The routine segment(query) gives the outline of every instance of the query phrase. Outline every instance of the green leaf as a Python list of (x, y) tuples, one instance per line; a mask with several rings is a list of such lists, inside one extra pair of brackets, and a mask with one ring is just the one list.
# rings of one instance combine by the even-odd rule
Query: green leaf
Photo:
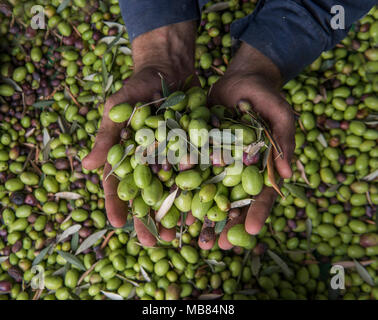
[(41, 251), (34, 260), (32, 264), (33, 266), (39, 264), (44, 258), (50, 249), (53, 245), (54, 244), (51, 244), (49, 245), (45, 248), (42, 250)]
[(281, 269), (285, 275), (285, 276), (289, 278), (293, 276), (293, 272), (288, 266), (277, 254), (272, 251), (268, 249), (267, 252), (268, 254), (272, 259)]
[(105, 96), (105, 88), (108, 81), (108, 72), (105, 61), (105, 54), (102, 58), (102, 68), (101, 66), (102, 72), (102, 83), (103, 93)]
[(307, 199), (304, 189), (304, 188), (298, 186), (293, 184), (285, 183), (284, 182), (284, 187), (289, 190), (289, 191), (293, 196), (301, 199), (309, 203), (308, 197)]
[(163, 97), (168, 97), (170, 94), (167, 84), (163, 76), (159, 73), (160, 78), (161, 76), (161, 81), (162, 91)]
[(216, 234), (220, 234), (223, 230), (227, 222), (227, 219), (223, 219), (225, 220), (220, 221), (215, 224), (215, 226), (214, 230)]
[(140, 218), (140, 220), (152, 235), (154, 235), (156, 239), (160, 239), (156, 225), (154, 221), (151, 217), (152, 216), (147, 215), (146, 217)]
[(63, 0), (63, 1), (58, 7), (56, 12), (59, 14), (61, 12), (67, 7), (70, 2), (70, 0)]
[(4, 77), (0, 77), (0, 79), (1, 81), (6, 83), (13, 87), (16, 91), (22, 92), (23, 91), (22, 89), (13, 79)]
[(357, 260), (353, 259), (356, 267), (356, 269), (361, 278), (368, 284), (371, 286), (375, 286), (374, 280), (373, 280), (371, 276), (368, 272)]
[(106, 292), (101, 290), (101, 291), (108, 299), (113, 300), (124, 300), (123, 297), (117, 294), (110, 292)]
[(185, 99), (186, 97), (186, 95), (184, 94), (178, 94), (180, 95), (173, 96), (169, 98), (161, 105), (157, 111), (158, 112), (163, 109), (165, 109), (173, 106), (179, 103)]
[(77, 232), (81, 229), (81, 225), (80, 224), (76, 224), (68, 228), (61, 234), (57, 236), (56, 241), (57, 243), (62, 242), (65, 240), (70, 236)]
[(105, 52), (110, 52), (110, 51), (114, 45), (116, 45), (122, 36), (124, 34), (121, 32), (116, 35), (118, 36), (115, 36), (115, 37), (108, 45), (107, 51)]
[(254, 276), (257, 277), (259, 273), (261, 267), (261, 263), (260, 256), (258, 255), (252, 255), (251, 264), (251, 271)]
[(32, 106), (36, 108), (43, 108), (51, 105), (56, 101), (52, 100), (45, 100), (43, 101), (39, 101), (34, 103)]
[(82, 252), (91, 247), (100, 239), (104, 236), (107, 231), (106, 229), (103, 229), (91, 235), (83, 241), (77, 250), (76, 249), (75, 255), (76, 255)]
[(122, 229), (123, 231), (128, 233), (133, 231), (134, 229), (134, 224), (133, 219), (128, 219), (125, 225)]
[(77, 257), (67, 252), (62, 251), (58, 250), (58, 254), (62, 257), (68, 262), (75, 266), (84, 271), (86, 271), (86, 269), (81, 260)]
[(307, 246), (307, 250), (310, 250), (311, 239), (312, 229), (312, 222), (310, 218), (307, 218), (306, 221), (306, 230)]

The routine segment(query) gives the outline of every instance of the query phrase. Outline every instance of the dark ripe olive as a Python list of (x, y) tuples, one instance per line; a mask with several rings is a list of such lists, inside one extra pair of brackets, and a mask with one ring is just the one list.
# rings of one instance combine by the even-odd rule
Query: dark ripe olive
[(99, 184), (100, 183), (100, 179), (98, 175), (96, 174), (92, 174), (90, 178), (91, 182), (95, 184)]
[(0, 232), (0, 237), (5, 238), (7, 235), (7, 230), (5, 229), (1, 229)]
[(9, 246), (7, 246), (3, 248), (1, 252), (2, 252), (2, 255), (7, 256), (9, 256), (11, 252), (11, 247)]
[(19, 251), (19, 249), (20, 251), (22, 247), (22, 243), (21, 240), (17, 240), (19, 241), (16, 241), (13, 245), (11, 249), (12, 252), (15, 253)]
[(0, 292), (7, 292), (11, 291), (12, 287), (12, 283), (9, 281), (3, 280), (5, 281), (0, 281)]
[(37, 214), (33, 213), (31, 213), (27, 219), (29, 223), (29, 224), (33, 224), (36, 220), (38, 218)]
[(199, 239), (200, 241), (201, 242), (206, 243), (214, 239), (215, 237), (215, 232), (213, 227), (206, 227), (201, 231)]
[(54, 165), (57, 170), (66, 170), (70, 168), (70, 165), (68, 159), (64, 158), (60, 158), (56, 160), (55, 159)]
[(17, 282), (21, 282), (23, 278), (23, 275), (21, 270), (16, 266), (13, 266), (8, 269), (8, 274)]
[(10, 197), (10, 201), (15, 204), (19, 206), (23, 204), (24, 203), (25, 195), (24, 193), (20, 192), (13, 192)]
[[(301, 218), (305, 216), (305, 209), (303, 208), (301, 208), (297, 210), (296, 214), (296, 218)], [(306, 196), (309, 198), (307, 195)]]
[(86, 238), (92, 233), (91, 229), (90, 229), (86, 227), (82, 227), (79, 231), (79, 236), (82, 238)]
[(104, 258), (105, 256), (105, 252), (99, 247), (95, 247), (94, 249), (96, 257), (96, 260), (100, 260)]
[(36, 206), (38, 202), (34, 195), (32, 194), (27, 194), (24, 200), (24, 203), (32, 206)]
[(291, 219), (289, 219), (288, 221), (287, 219), (287, 224), (290, 229), (295, 229), (297, 226), (295, 221)]

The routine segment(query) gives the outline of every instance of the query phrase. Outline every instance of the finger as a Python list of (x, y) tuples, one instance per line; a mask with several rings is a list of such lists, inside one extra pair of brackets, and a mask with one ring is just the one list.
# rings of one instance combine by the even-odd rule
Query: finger
[(232, 227), (237, 224), (244, 224), (245, 219), (247, 211), (245, 207), (245, 210), (242, 210), (241, 214), (239, 216), (228, 221), (226, 225), (222, 231), (218, 240), (218, 244), (220, 248), (224, 250), (228, 250), (232, 248), (234, 246), (228, 241), (227, 234), (228, 230)]
[[(200, 233), (200, 237), (198, 239), (198, 244), (201, 249), (205, 250), (209, 250), (214, 246), (216, 238), (214, 233), (214, 237), (207, 241), (202, 241), (202, 238)], [(206, 223), (203, 223), (201, 233), (206, 228), (208, 228), (208, 226), (206, 226)]]
[(176, 227), (168, 229), (164, 227), (160, 224), (159, 225), (159, 234), (162, 240), (169, 242), (175, 239), (176, 237)]
[(104, 107), (104, 111), (100, 127), (96, 136), (94, 147), (93, 147), (91, 152), (83, 159), (82, 163), (84, 168), (88, 170), (92, 170), (97, 168), (104, 164), (106, 160), (108, 151), (114, 144), (118, 143), (120, 136), (120, 132), (124, 124), (122, 123), (116, 123), (110, 120), (109, 116), (109, 112), (112, 107), (121, 103), (129, 100), (129, 96), (127, 93), (125, 87), (120, 90), (107, 99)]
[(105, 197), (105, 206), (108, 220), (113, 227), (119, 228), (125, 225), (127, 219), (128, 209), (127, 203), (118, 198), (117, 189), (119, 181), (117, 178), (111, 175), (105, 181), (105, 178), (111, 169), (111, 167), (107, 162), (104, 168), (103, 181), (103, 185)]
[(151, 247), (155, 245), (157, 240), (156, 239), (148, 230), (140, 219), (134, 216), (134, 228), (135, 230), (139, 241), (143, 246), (147, 246)]
[(255, 199), (250, 206), (248, 210), (245, 222), (245, 228), (248, 233), (255, 235), (259, 233), (269, 215), (270, 211), (272, 207), (277, 194), (273, 188), (264, 186), (262, 191)]
[[(276, 141), (281, 148), (282, 152), (281, 157), (274, 148), (273, 156), (275, 160), (275, 166), (280, 176), (285, 179), (291, 177), (292, 173), (290, 164), (295, 147), (295, 131), (294, 118), (291, 112), (287, 112), (283, 111), (282, 115), (273, 123), (272, 127), (273, 135)], [(280, 110), (284, 110), (285, 106)], [(287, 106), (289, 108), (288, 103)]]

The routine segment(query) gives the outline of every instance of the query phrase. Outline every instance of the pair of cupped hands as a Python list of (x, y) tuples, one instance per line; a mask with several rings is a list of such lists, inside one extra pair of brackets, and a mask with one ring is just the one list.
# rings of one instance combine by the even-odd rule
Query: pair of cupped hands
[[(82, 160), (83, 167), (89, 170), (93, 170), (104, 165), (104, 178), (109, 172), (112, 166), (106, 161), (108, 150), (120, 141), (120, 132), (125, 125), (112, 122), (109, 118), (109, 112), (112, 107), (125, 101), (132, 105), (138, 102), (148, 102), (156, 100), (161, 96), (161, 75), (165, 78), (166, 84), (172, 84), (171, 92), (183, 84), (189, 76), (195, 74), (194, 61), (196, 26), (196, 21), (188, 21), (167, 26), (156, 29), (139, 36), (132, 43), (134, 70), (133, 75), (121, 89), (107, 99), (105, 104), (100, 128), (97, 134), (94, 146), (89, 155)], [(273, 135), (283, 152), (283, 159), (274, 154), (275, 167), (281, 178), (289, 178), (292, 174), (290, 162), (295, 146), (294, 138), (295, 130), (293, 113), (290, 106), (280, 94), (279, 90), (282, 83), (280, 72), (271, 60), (258, 51), (247, 44), (243, 43), (229, 65), (227, 70), (211, 89), (208, 99), (208, 105), (220, 104), (233, 109), (240, 100), (246, 100), (250, 102), (254, 109), (270, 126)], [(277, 194), (273, 188), (265, 186), (262, 191), (256, 198), (252, 205), (241, 210), (240, 215), (228, 222), (219, 237), (218, 242), (219, 247), (226, 250), (232, 248), (232, 244), (227, 240), (227, 230), (236, 224), (245, 224), (246, 231), (253, 235), (258, 234), (269, 214)], [(111, 175), (103, 183), (105, 198), (105, 206), (109, 222), (114, 227), (122, 227), (126, 222), (128, 210), (128, 203), (119, 199), (117, 193), (118, 179)], [(138, 218), (134, 217), (134, 226), (139, 242), (145, 246), (154, 246), (157, 240)], [(162, 240), (171, 241), (176, 237), (176, 228), (167, 229), (159, 224), (159, 234)], [(207, 250), (214, 246), (215, 240), (204, 242), (199, 241), (200, 248)], [(188, 225), (196, 221), (192, 215), (188, 214), (186, 221)], [(194, 79), (193, 85), (198, 85), (198, 79)]]

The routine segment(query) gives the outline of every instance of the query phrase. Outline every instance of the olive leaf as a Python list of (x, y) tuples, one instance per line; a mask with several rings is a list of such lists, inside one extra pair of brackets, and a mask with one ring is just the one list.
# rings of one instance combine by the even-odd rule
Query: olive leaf
[(250, 198), (248, 199), (244, 199), (232, 202), (231, 202), (230, 206), (231, 210), (233, 208), (238, 208), (247, 206), (251, 204), (254, 200), (255, 199)]
[(160, 76), (161, 80), (162, 91), (163, 97), (168, 97), (170, 94), (167, 83), (166, 82), (162, 74), (159, 71), (158, 75)]
[(218, 261), (214, 259), (207, 259), (203, 260), (212, 268), (212, 266), (221, 266), (221, 267), (225, 266), (225, 263), (222, 261)]
[(374, 171), (363, 177), (362, 180), (369, 181), (374, 181), (378, 176), (378, 169)]
[(224, 219), (224, 220), (216, 222), (215, 226), (214, 231), (216, 234), (220, 234), (223, 230), (227, 222), (227, 219)]
[(79, 194), (74, 192), (62, 191), (64, 192), (59, 192), (53, 195), (58, 199), (75, 200), (82, 198), (82, 195)]
[(68, 262), (75, 266), (81, 270), (86, 271), (86, 269), (81, 260), (77, 257), (67, 252), (62, 251), (58, 250), (58, 254)]
[(142, 266), (141, 264), (140, 266), (140, 270), (143, 277), (147, 282), (151, 282), (151, 279), (147, 273)]
[(114, 165), (105, 178), (106, 181), (110, 175), (119, 167), (126, 158), (130, 152), (134, 147), (134, 144), (131, 144), (125, 148), (124, 153), (120, 161)]
[(54, 272), (51, 274), (54, 276), (59, 276), (64, 275), (66, 270), (66, 265), (68, 264), (65, 264), (65, 265)]
[(302, 179), (306, 182), (307, 185), (310, 185), (310, 183), (305, 172), (305, 169), (301, 161), (298, 159), (296, 162), (297, 168), (301, 174)]
[(175, 191), (174, 191), (167, 196), (161, 205), (157, 212), (155, 216), (155, 220), (158, 222), (160, 222), (162, 218), (166, 215), (171, 208), (173, 204), (177, 194), (179, 188), (176, 188)]
[(122, 53), (126, 55), (132, 55), (132, 50), (129, 48), (125, 46), (122, 46), (117, 49)]
[(42, 108), (47, 107), (51, 105), (56, 101), (53, 100), (42, 100), (44, 101), (39, 101), (34, 103), (32, 106), (36, 108)]
[(301, 199), (308, 203), (310, 203), (309, 202), (308, 198), (307, 198), (303, 188), (293, 184), (285, 183), (284, 182), (284, 186), (293, 196)]
[(321, 145), (325, 148), (329, 147), (328, 146), (328, 144), (323, 134), (321, 132), (317, 137), (317, 139)]
[(134, 229), (134, 223), (133, 219), (128, 219), (126, 223), (123, 227), (122, 230), (125, 232), (129, 233), (133, 231)]
[(254, 156), (259, 152), (261, 148), (265, 146), (265, 142), (262, 140), (263, 141), (255, 142), (254, 142), (249, 145), (244, 147), (243, 150), (243, 151), (247, 153), (249, 157), (253, 157)]
[(122, 34), (123, 33), (120, 33), (116, 36), (110, 36), (104, 37), (99, 40), (99, 43), (105, 42), (104, 43), (108, 44), (108, 50), (111, 49), (112, 46), (116, 44), (117, 45), (121, 45), (128, 44), (128, 42), (125, 38), (121, 38)]
[(105, 60), (105, 54), (102, 58), (102, 65), (101, 69), (102, 75), (102, 81), (103, 95), (105, 95), (105, 88), (108, 81), (108, 72)]
[(113, 300), (124, 300), (122, 296), (121, 295), (110, 292), (102, 291), (101, 289), (101, 293), (103, 293), (108, 299)]
[(193, 75), (193, 74), (189, 75), (185, 80), (182, 88), (183, 91), (187, 91), (185, 90), (189, 89), (190, 86), (192, 82), (194, 76)]
[(158, 109), (156, 112), (158, 113), (160, 110), (164, 109), (169, 108), (179, 103), (185, 99), (186, 97), (187, 96), (183, 93), (181, 94), (169, 97)]
[(115, 276), (122, 280), (123, 280), (130, 283), (135, 287), (139, 287), (140, 285), (136, 282), (125, 277), (118, 274), (115, 275)]
[(0, 79), (1, 81), (6, 83), (13, 87), (16, 91), (22, 92), (23, 91), (21, 87), (12, 79), (11, 78), (1, 77)]
[(148, 215), (144, 217), (139, 219), (153, 236), (155, 236), (155, 238), (159, 240), (160, 239), (156, 225), (154, 221), (151, 217), (151, 216)]
[(264, 152), (263, 161), (262, 165), (263, 163), (262, 170), (261, 168), (260, 172), (264, 172), (267, 165), (268, 160), (270, 152), (270, 150), (272, 147), (271, 143), (269, 143), (265, 151)]
[(283, 260), (275, 253), (269, 249), (267, 251), (268, 254), (272, 259), (281, 269), (285, 275), (285, 276), (289, 278), (293, 276), (293, 272)]
[(71, 248), (74, 252), (78, 247), (79, 243), (79, 233), (77, 232), (75, 233), (74, 233), (71, 239)]
[(306, 232), (307, 246), (307, 250), (310, 250), (311, 239), (312, 229), (312, 222), (310, 218), (307, 218), (306, 221)]
[(220, 298), (224, 295), (222, 294), (207, 293), (205, 294), (201, 294), (198, 298), (198, 300), (215, 300)]
[(73, 234), (77, 232), (81, 229), (81, 225), (77, 224), (74, 225), (68, 228), (61, 234), (57, 236), (56, 241), (57, 243), (62, 242), (66, 239)]
[(113, 83), (113, 75), (110, 75), (107, 81), (107, 83), (105, 89), (105, 93), (108, 92), (110, 88)]
[(175, 114), (176, 121), (179, 122), (181, 120), (182, 116), (182, 114), (180, 112), (176, 111)]
[(48, 245), (46, 248), (45, 248), (42, 250), (41, 251), (33, 261), (32, 265), (34, 266), (39, 264), (44, 258), (48, 252), (53, 246), (53, 244)]
[(93, 81), (94, 79), (98, 74), (99, 73), (93, 73), (91, 74), (90, 74), (84, 77), (83, 80), (88, 81)]
[(203, 13), (207, 13), (219, 11), (224, 10), (230, 7), (230, 3), (229, 1), (225, 1), (223, 2), (216, 3), (212, 5), (211, 5), (203, 11)]
[(173, 130), (174, 129), (181, 129), (181, 127), (177, 121), (173, 119), (169, 118), (166, 121), (166, 123), (169, 129)]
[(70, 2), (70, 0), (63, 0), (61, 4), (58, 7), (56, 12), (59, 14), (60, 13), (67, 7)]
[(76, 251), (75, 255), (77, 255), (82, 252), (94, 245), (97, 241), (103, 237), (107, 231), (106, 229), (103, 229), (91, 235), (83, 241), (79, 247)]
[(265, 267), (261, 270), (260, 275), (263, 276), (269, 276), (275, 273), (277, 273), (281, 271), (281, 268), (277, 265), (270, 265), (272, 266)]
[(374, 280), (373, 280), (371, 276), (368, 272), (357, 260), (353, 259), (356, 269), (361, 278), (368, 284), (371, 286), (375, 286)]
[(261, 267), (261, 263), (260, 256), (258, 255), (252, 255), (251, 264), (251, 271), (254, 276), (257, 277), (259, 273)]
[(110, 28), (117, 27), (119, 33), (127, 31), (126, 30), (125, 25), (115, 22), (108, 21), (104, 21), (102, 22)]
[(181, 249), (182, 245), (182, 237), (184, 229), (184, 227), (187, 216), (188, 213), (186, 212), (182, 212), (181, 215), (180, 231), (179, 234), (179, 246)]
[(219, 174), (211, 178), (204, 182), (203, 181), (203, 185), (208, 184), (215, 184), (223, 180), (224, 180), (224, 179), (226, 175), (226, 170), (223, 171)]
[(254, 295), (260, 291), (256, 289), (243, 289), (245, 290), (241, 290), (236, 292), (237, 294), (250, 295)]
[(9, 256), (0, 256), (0, 264), (7, 260), (8, 260)]
[(52, 139), (51, 139), (49, 134), (46, 128), (44, 128), (43, 133), (43, 146), (44, 146), (42, 150), (43, 157), (43, 161), (47, 161), (48, 159), (49, 154), (51, 149), (50, 144), (51, 146)]
[[(332, 265), (337, 265), (341, 266), (345, 268), (355, 268), (356, 266), (354, 262), (355, 261), (336, 261), (338, 262), (333, 262)], [(375, 260), (364, 260), (366, 261), (362, 261), (359, 263), (363, 266), (367, 266), (375, 262)]]
[(273, 159), (273, 150), (274, 149), (270, 148), (267, 163), (267, 165), (268, 179), (272, 186), (279, 195), (283, 198), (285, 198), (275, 180), (275, 173)]

